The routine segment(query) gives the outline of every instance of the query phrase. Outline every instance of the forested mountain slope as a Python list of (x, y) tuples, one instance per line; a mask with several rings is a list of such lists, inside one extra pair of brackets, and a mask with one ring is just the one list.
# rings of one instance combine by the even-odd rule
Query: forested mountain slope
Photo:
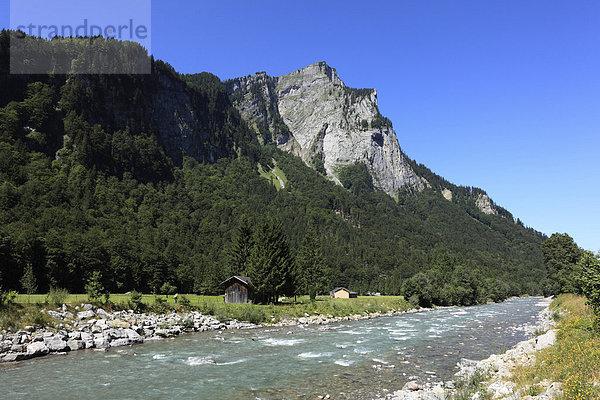
[[(511, 214), (498, 207), (491, 214), (476, 201), (486, 195), (481, 190), (455, 186), (408, 159), (404, 163), (424, 185), (419, 190), (397, 191), (392, 198), (378, 187), (365, 163), (350, 163), (335, 172), (340, 185), (329, 179), (326, 169), (312, 168), (301, 158), (276, 147), (284, 132), (270, 136), (258, 135), (234, 106), (236, 99), (228, 96), (225, 84), (209, 73), (181, 76), (165, 63), (152, 60), (152, 75), (52, 75), (32, 76), (8, 74), (8, 31), (0, 34), (0, 286), (21, 290), (20, 280), (28, 263), (32, 266), (41, 292), (53, 284), (80, 293), (92, 271), (101, 270), (105, 286), (112, 291), (153, 291), (168, 281), (184, 292), (218, 293), (218, 283), (230, 274), (228, 255), (242, 217), (258, 222), (268, 217), (281, 220), (293, 255), (297, 252), (309, 227), (316, 228), (326, 263), (326, 285), (345, 285), (359, 291), (376, 291), (430, 297), (436, 303), (467, 303), (469, 296), (479, 296), (475, 301), (523, 293), (538, 293), (544, 274), (539, 246), (544, 236), (513, 221)], [(275, 169), (286, 176), (284, 189), (265, 177)], [(109, 41), (107, 46), (120, 46), (119, 42)]]

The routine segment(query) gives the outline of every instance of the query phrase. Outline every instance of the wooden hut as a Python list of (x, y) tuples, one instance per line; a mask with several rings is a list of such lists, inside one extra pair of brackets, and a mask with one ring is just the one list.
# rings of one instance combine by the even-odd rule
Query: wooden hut
[(250, 286), (251, 280), (249, 277), (237, 276), (233, 276), (221, 283), (221, 286), (225, 288), (225, 292), (224, 299), (225, 303), (248, 303), (251, 298), (251, 293)]
[(357, 298), (357, 293), (349, 290), (349, 289), (342, 287), (338, 287), (329, 292), (332, 298), (346, 298), (344, 299), (353, 298)]

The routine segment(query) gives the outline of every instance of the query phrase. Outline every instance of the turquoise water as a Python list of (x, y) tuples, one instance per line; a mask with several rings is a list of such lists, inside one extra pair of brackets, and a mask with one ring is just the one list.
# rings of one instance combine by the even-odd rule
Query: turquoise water
[(434, 381), (451, 379), (461, 358), (482, 359), (494, 353), (502, 352), (527, 337), (522, 326), (534, 323), (537, 315), (544, 307), (537, 298), (522, 298), (499, 304), (441, 310), (320, 326), (243, 330), (201, 333), (124, 348), (116, 348), (108, 352), (82, 351), (30, 360), (14, 365), (0, 367), (0, 397), (4, 399), (215, 399), (311, 399), (318, 395), (330, 394), (335, 399), (370, 399), (387, 390), (397, 390), (411, 377)]

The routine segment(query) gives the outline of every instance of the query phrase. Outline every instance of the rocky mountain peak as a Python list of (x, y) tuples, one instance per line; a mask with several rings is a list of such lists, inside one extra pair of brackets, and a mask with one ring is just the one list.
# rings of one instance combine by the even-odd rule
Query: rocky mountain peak
[(318, 62), (288, 74), (274, 78), (259, 75), (227, 81), (227, 89), (234, 100), (234, 104), (260, 137), (274, 141), (278, 146), (299, 156), (308, 164), (339, 183), (338, 174), (344, 166), (361, 163), (365, 164), (373, 179), (375, 187), (393, 196), (397, 195), (400, 190), (419, 191), (426, 187), (427, 181), (416, 174), (410, 165), (410, 161), (401, 150), (391, 122), (380, 114), (377, 103), (377, 92), (373, 89), (356, 89), (347, 87), (339, 77), (335, 69), (322, 62)]
[(327, 63), (323, 61), (319, 61), (297, 70), (285, 76), (299, 76), (311, 78), (326, 77), (333, 85), (345, 87), (345, 83), (341, 80), (335, 68), (330, 67)]

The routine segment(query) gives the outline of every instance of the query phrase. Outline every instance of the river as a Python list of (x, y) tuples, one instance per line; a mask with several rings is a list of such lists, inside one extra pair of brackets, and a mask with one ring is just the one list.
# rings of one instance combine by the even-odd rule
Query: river
[(30, 360), (11, 365), (0, 365), (0, 397), (4, 399), (173, 399), (314, 399), (318, 395), (330, 394), (334, 399), (370, 399), (402, 387), (406, 381), (415, 377), (433, 382), (451, 380), (460, 358), (481, 359), (495, 353), (501, 353), (527, 337), (525, 326), (535, 324), (538, 313), (545, 307), (538, 298), (521, 298), (497, 304), (445, 309), (365, 320), (344, 322), (321, 326), (270, 328), (199, 333), (125, 348), (115, 348), (108, 352), (82, 351)]

